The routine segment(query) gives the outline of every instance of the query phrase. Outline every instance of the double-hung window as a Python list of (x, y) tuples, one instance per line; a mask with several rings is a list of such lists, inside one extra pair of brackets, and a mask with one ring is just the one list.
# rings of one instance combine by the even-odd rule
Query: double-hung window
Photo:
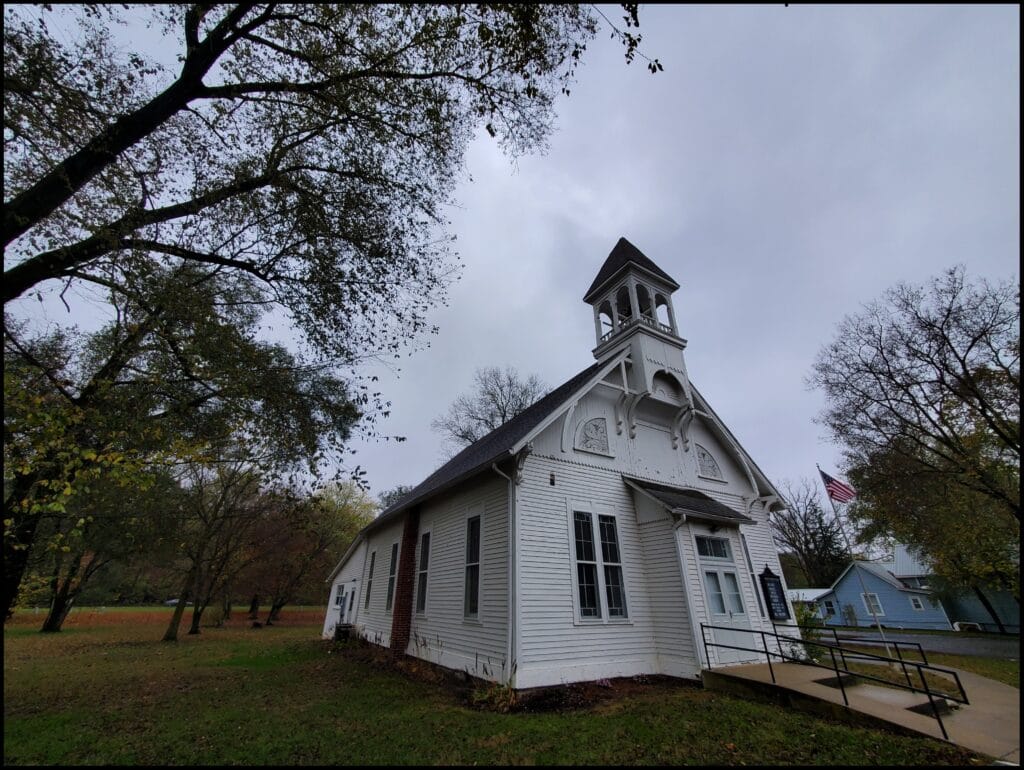
[(479, 609), (480, 549), (481, 516), (477, 515), (467, 519), (466, 535), (465, 566), (464, 617), (474, 619), (478, 617)]
[(870, 592), (872, 593), (862, 593), (861, 595), (866, 611), (871, 615), (875, 615), (879, 616), (884, 615), (884, 612), (878, 596), (876, 593)]
[(416, 612), (421, 614), (425, 612), (426, 607), (427, 579), (429, 566), (430, 546), (431, 532), (424, 532), (421, 537), (419, 563), (417, 581)]
[(624, 619), (628, 617), (625, 583), (621, 554), (617, 533), (617, 523), (614, 516), (598, 515), (584, 511), (574, 511), (572, 516), (576, 570), (576, 586), (580, 619)]
[(398, 563), (399, 544), (397, 542), (392, 545), (391, 553), (391, 557), (389, 565), (389, 573), (386, 604), (386, 611), (390, 612), (393, 606), (394, 594)]
[(370, 562), (368, 570), (364, 606), (364, 610), (369, 608), (374, 569), (375, 567), (375, 562), (376, 550), (370, 553)]

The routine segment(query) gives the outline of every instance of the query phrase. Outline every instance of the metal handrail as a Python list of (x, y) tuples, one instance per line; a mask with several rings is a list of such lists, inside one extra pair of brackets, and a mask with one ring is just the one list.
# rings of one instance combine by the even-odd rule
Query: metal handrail
[[(847, 641), (856, 641), (872, 644), (893, 646), (897, 653), (897, 658), (902, 658), (899, 646), (915, 648), (923, 663), (928, 664), (928, 660), (925, 651), (920, 643), (902, 640), (888, 639), (884, 640), (872, 637), (840, 636), (835, 628), (828, 626), (800, 625), (796, 624), (780, 624), (772, 623), (773, 628), (797, 628), (802, 630), (823, 631), (830, 631), (838, 647), (840, 639)], [(855, 655), (859, 652), (854, 650), (850, 652)]]
[[(935, 701), (936, 696), (965, 705), (970, 705), (966, 692), (956, 671), (940, 668), (927, 663), (906, 660), (902, 657), (892, 658), (862, 651), (844, 649), (840, 643), (829, 644), (762, 630), (718, 626), (701, 623), (701, 632), (708, 669), (713, 669), (708, 647), (714, 647), (762, 654), (766, 656), (773, 685), (777, 683), (772, 663), (772, 655), (784, 661), (792, 661), (833, 671), (842, 694), (844, 705), (850, 707), (842, 674), (879, 682), (892, 687), (925, 694), (932, 709), (933, 715), (938, 723), (944, 739), (950, 740)], [(860, 672), (850, 670), (845, 657), (845, 652), (879, 661), (901, 665), (907, 684), (901, 684)], [(832, 666), (826, 665), (785, 654), (782, 645), (778, 645), (778, 652), (770, 652), (767, 642), (767, 637), (827, 649), (831, 658)], [(761, 636), (763, 649), (752, 648), (707, 641), (707, 629), (756, 634)], [(953, 677), (960, 696), (947, 693), (933, 694), (925, 676), (925, 669)], [(913, 685), (907, 669), (908, 664), (916, 668), (922, 684), (921, 688)], [(843, 668), (839, 667), (836, 651), (843, 662)]]

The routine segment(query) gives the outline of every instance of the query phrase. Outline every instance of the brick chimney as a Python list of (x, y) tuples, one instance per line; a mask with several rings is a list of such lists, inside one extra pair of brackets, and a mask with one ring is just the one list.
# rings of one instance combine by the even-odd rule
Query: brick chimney
[(414, 588), (415, 581), (416, 550), (418, 545), (419, 511), (418, 507), (406, 512), (404, 522), (393, 608), (390, 641), (391, 654), (399, 655), (404, 654), (410, 638)]

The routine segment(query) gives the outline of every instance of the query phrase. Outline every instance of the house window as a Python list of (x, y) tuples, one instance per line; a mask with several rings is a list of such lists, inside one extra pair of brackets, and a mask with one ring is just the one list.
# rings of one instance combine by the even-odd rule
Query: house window
[(824, 617), (830, 617), (836, 615), (836, 608), (834, 600), (824, 600), (823, 603)]
[(724, 538), (711, 537), (698, 535), (696, 541), (698, 554), (703, 557), (718, 558), (727, 559), (731, 560), (731, 557), (728, 540)]
[(593, 535), (591, 514), (583, 512), (574, 512), (574, 521), (578, 588), (581, 617), (596, 618), (601, 617), (597, 571), (596, 552)]
[(344, 603), (345, 598), (342, 586), (338, 586), (335, 598), (335, 607), (341, 607)]
[(920, 611), (924, 611), (924, 605), (922, 601), (919, 597), (913, 596), (909, 597), (911, 605), (914, 610)]
[(394, 594), (398, 561), (399, 544), (397, 542), (392, 545), (391, 556), (389, 567), (389, 575), (387, 591), (386, 607), (386, 611), (391, 611), (393, 606)]
[(366, 586), (366, 591), (364, 605), (364, 609), (368, 609), (370, 602), (372, 583), (375, 564), (375, 559), (376, 553), (374, 550), (371, 555)]
[(421, 536), (419, 566), (417, 581), (416, 613), (425, 613), (427, 585), (427, 577), (429, 565), (430, 543), (431, 532), (426, 532)]
[[(614, 516), (606, 515), (595, 516), (589, 512), (573, 511), (573, 518), (577, 587), (580, 617), (587, 619), (600, 619), (605, 611), (610, 619), (624, 619), (628, 617), (626, 594), (620, 547), (617, 534), (617, 523)], [(595, 546), (600, 541), (600, 552)], [(603, 595), (601, 580), (603, 576)], [(604, 605), (602, 610), (602, 594)]]
[(870, 614), (879, 616), (884, 615), (883, 609), (877, 594), (875, 593), (862, 593), (861, 595), (866, 611)]
[(601, 541), (607, 604), (609, 617), (627, 618), (624, 578), (621, 563), (621, 558), (617, 538), (616, 519), (611, 516), (601, 515), (598, 517)]
[(464, 616), (468, 618), (477, 618), (479, 601), (480, 553), (480, 535), (481, 517), (477, 515), (467, 519), (465, 562), (465, 577)]

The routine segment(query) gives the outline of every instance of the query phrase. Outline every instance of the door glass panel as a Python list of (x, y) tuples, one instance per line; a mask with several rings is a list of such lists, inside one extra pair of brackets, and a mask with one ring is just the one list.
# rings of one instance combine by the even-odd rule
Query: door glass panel
[(726, 609), (723, 595), (718, 575), (714, 572), (709, 571), (705, 573), (705, 579), (709, 600), (713, 613), (722, 615), (726, 614)]
[(730, 572), (723, 572), (723, 576), (725, 584), (729, 610), (735, 614), (742, 614), (744, 610), (737, 579), (735, 574)]

